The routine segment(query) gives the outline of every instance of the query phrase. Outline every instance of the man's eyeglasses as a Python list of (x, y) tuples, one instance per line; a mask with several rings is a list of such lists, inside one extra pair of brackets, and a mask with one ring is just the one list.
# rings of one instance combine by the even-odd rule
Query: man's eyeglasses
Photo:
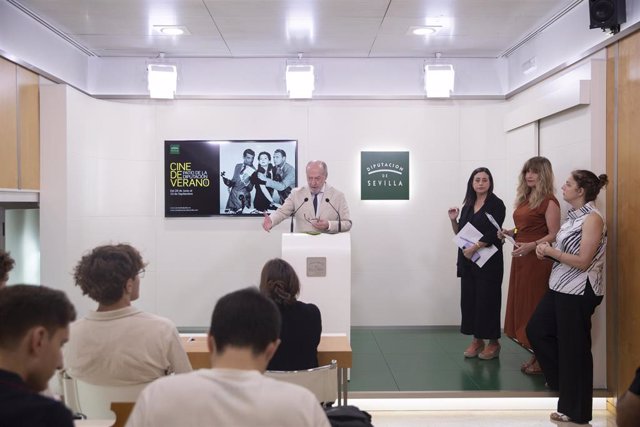
[(306, 212), (304, 215), (304, 219), (311, 224), (313, 224), (317, 222), (318, 220), (318, 218), (312, 217), (307, 217)]
[(139, 278), (143, 278), (145, 274), (145, 269), (143, 268), (140, 270), (139, 271), (137, 275)]

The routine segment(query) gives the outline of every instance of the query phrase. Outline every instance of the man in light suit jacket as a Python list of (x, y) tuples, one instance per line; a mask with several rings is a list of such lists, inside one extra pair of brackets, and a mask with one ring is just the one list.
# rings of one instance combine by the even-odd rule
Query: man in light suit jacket
[(295, 214), (296, 226), (296, 232), (316, 232), (335, 233), (349, 231), (352, 225), (348, 206), (344, 194), (326, 183), (328, 172), (326, 163), (322, 161), (311, 161), (306, 165), (307, 186), (294, 189), (281, 207), (270, 215), (265, 214), (263, 225), (264, 231), (269, 231), (279, 223)]

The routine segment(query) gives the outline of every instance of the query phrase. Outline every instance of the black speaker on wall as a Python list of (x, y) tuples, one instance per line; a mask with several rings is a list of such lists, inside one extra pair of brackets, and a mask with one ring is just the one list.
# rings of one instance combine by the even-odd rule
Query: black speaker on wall
[(590, 28), (601, 28), (603, 31), (610, 30), (613, 35), (620, 31), (620, 24), (626, 22), (626, 0), (589, 0)]

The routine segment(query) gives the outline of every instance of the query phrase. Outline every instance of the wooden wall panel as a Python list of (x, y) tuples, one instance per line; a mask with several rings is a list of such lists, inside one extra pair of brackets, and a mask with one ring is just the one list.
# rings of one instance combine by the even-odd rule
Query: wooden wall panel
[(618, 67), (617, 114), (618, 136), (617, 140), (618, 156), (618, 179), (617, 183), (618, 193), (617, 214), (618, 230), (617, 258), (618, 280), (618, 361), (618, 394), (628, 387), (636, 368), (640, 365), (640, 261), (640, 221), (638, 216), (640, 212), (640, 131), (640, 33), (636, 33), (618, 42)]
[(16, 65), (0, 57), (0, 188), (9, 188), (14, 189), (18, 187), (18, 170), (17, 139), (16, 78)]
[(618, 332), (617, 323), (618, 313), (617, 308), (618, 302), (616, 252), (617, 232), (614, 214), (614, 192), (617, 184), (614, 180), (614, 171), (616, 167), (615, 158), (615, 137), (614, 132), (615, 108), (615, 94), (617, 46), (607, 48), (606, 79), (606, 170), (610, 181), (606, 194), (606, 203), (608, 238), (608, 246), (606, 254), (606, 302), (607, 364), (607, 389), (613, 391), (617, 389), (617, 364)]
[(20, 167), (19, 171), (20, 177), (20, 189), (39, 189), (40, 171), (39, 109), (39, 78), (37, 74), (22, 68), (18, 67), (17, 77), (18, 91), (18, 101), (19, 157)]

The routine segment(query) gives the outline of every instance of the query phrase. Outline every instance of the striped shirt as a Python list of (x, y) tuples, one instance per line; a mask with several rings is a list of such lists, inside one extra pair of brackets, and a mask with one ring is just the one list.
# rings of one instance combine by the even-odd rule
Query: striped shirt
[[(594, 294), (599, 296), (604, 295), (604, 285), (602, 275), (607, 238), (605, 225), (596, 251), (589, 267), (584, 271), (559, 262), (554, 262), (549, 281), (549, 286), (551, 290), (566, 294), (580, 295), (584, 294), (587, 281), (591, 284)], [(565, 253), (575, 255), (579, 254), (582, 237), (582, 225), (589, 214), (594, 212), (602, 217), (601, 213), (596, 209), (593, 202), (589, 202), (579, 209), (570, 209), (566, 220), (561, 227), (556, 237), (555, 247)]]

